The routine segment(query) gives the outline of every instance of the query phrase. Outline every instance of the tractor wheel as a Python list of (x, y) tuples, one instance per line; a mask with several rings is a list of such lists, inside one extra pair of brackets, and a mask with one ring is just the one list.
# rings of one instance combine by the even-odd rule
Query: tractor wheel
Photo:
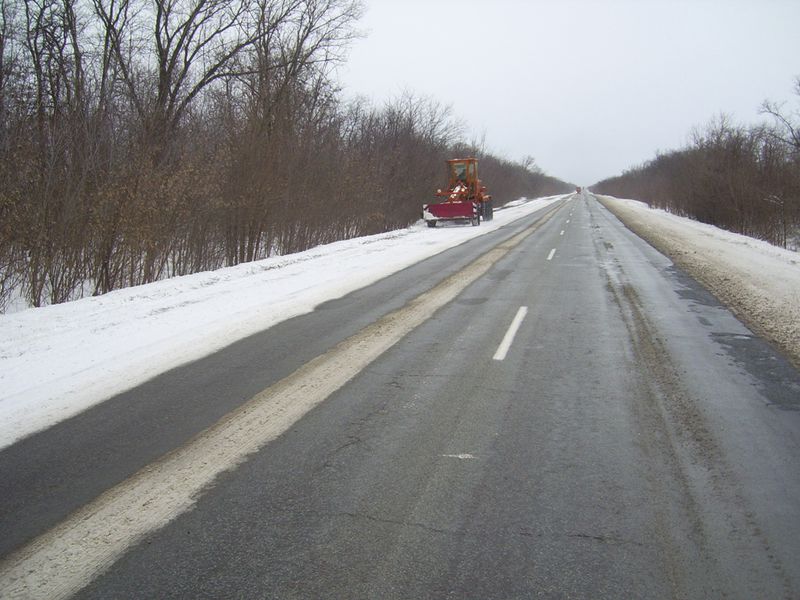
[(429, 220), (430, 221), (426, 221), (427, 225), (432, 228), (437, 226), (437, 223), (438, 222)]
[(484, 203), (483, 212), (483, 218), (485, 221), (489, 221), (493, 219), (493, 202), (494, 201), (490, 200)]

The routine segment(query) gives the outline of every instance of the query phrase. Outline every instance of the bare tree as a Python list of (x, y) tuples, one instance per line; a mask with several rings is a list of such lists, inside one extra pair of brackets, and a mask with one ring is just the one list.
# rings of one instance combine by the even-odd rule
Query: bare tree
[[(778, 103), (770, 101), (764, 101), (761, 107), (761, 113), (771, 115), (775, 121), (777, 129), (773, 134), (776, 138), (794, 149), (795, 152), (800, 152), (800, 110), (796, 109), (790, 113), (787, 113), (784, 108), (784, 103)], [(800, 75), (795, 79), (794, 86), (795, 94), (800, 100)]]
[[(150, 6), (139, 0), (94, 0), (95, 11), (104, 28), (104, 45), (113, 57), (143, 127), (144, 141), (161, 149), (176, 130), (189, 105), (203, 90), (219, 79), (237, 72), (236, 58), (241, 51), (255, 42), (257, 35), (254, 0), (154, 0)], [(148, 54), (143, 47), (148, 38), (152, 44), (152, 52)], [(107, 78), (107, 70), (103, 69), (103, 83)], [(153, 58), (152, 71), (149, 64), (148, 56)]]
[(0, 151), (7, 150), (7, 130), (8, 124), (6, 96), (10, 85), (10, 79), (12, 72), (14, 62), (11, 36), (13, 15), (12, 8), (9, 4), (8, 0), (0, 0)]

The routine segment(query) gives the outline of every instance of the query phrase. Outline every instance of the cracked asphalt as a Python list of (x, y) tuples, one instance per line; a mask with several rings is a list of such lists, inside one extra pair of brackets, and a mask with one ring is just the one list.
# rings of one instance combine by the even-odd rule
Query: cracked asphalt
[[(81, 598), (795, 598), (800, 597), (800, 410), (800, 374), (767, 344), (756, 337), (704, 290), (592, 200), (575, 198), (465, 291), (241, 466), (220, 476), (191, 509), (135, 546), (77, 596)], [(335, 302), (246, 344), (261, 357), (278, 355), (297, 342), (300, 364), (318, 348), (305, 340), (335, 338), (325, 318), (336, 314), (337, 327), (357, 328), (390, 305), (400, 305), (485, 249), (467, 244), (446, 256), (418, 265), (367, 290)], [(217, 355), (213, 372), (234, 390), (252, 375), (263, 386), (264, 379), (240, 352)], [(529, 308), (504, 361), (491, 359), (520, 306)], [(191, 378), (183, 372), (163, 381), (162, 401), (190, 396), (177, 390)], [(201, 412), (212, 401), (193, 388)]]

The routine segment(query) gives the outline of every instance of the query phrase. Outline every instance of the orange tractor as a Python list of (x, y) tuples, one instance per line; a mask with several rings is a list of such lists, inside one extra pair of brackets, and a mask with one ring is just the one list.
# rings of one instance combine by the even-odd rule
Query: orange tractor
[(474, 226), (479, 225), (481, 220), (487, 221), (493, 219), (493, 208), (491, 195), (486, 194), (486, 189), (478, 178), (476, 158), (447, 160), (449, 174), (448, 191), (437, 190), (436, 196), (443, 199), (437, 202), (423, 205), (423, 218), (429, 227), (434, 227), (441, 221), (469, 222)]

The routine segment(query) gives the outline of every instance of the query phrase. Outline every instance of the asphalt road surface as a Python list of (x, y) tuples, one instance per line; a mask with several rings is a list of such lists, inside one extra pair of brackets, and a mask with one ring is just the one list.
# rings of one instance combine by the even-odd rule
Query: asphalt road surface
[(187, 598), (799, 598), (800, 587), (800, 374), (693, 281), (627, 229), (591, 197), (576, 197), (492, 234), (486, 235), (186, 367), (175, 370), (0, 453), (0, 597)]

